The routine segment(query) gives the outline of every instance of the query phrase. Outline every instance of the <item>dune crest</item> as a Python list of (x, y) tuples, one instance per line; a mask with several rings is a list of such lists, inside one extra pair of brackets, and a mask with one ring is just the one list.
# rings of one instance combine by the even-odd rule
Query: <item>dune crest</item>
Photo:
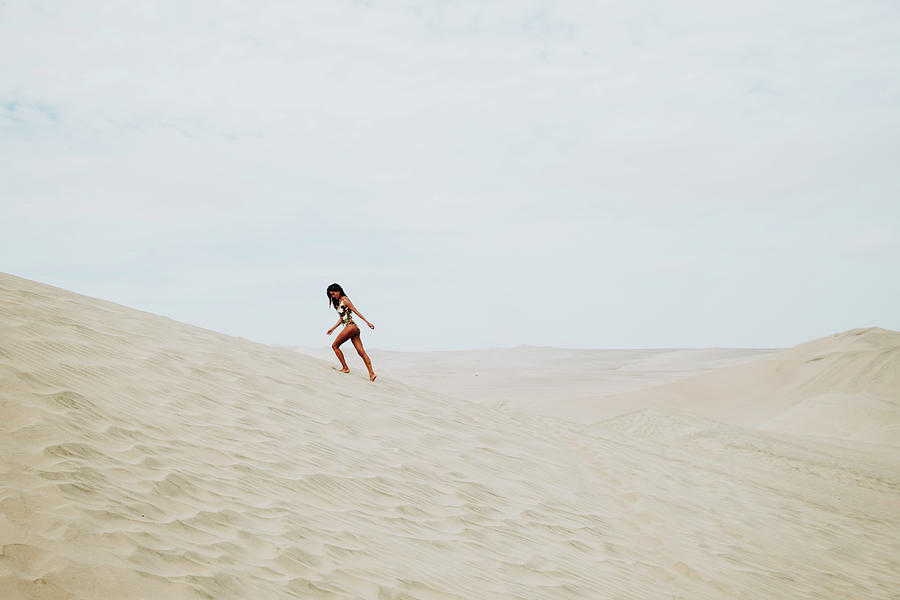
[[(591, 400), (597, 409), (594, 421), (642, 408), (662, 408), (675, 409), (737, 425), (772, 431), (867, 443), (900, 445), (900, 333), (878, 328), (853, 330), (809, 342), (754, 362), (721, 369), (710, 373), (660, 386)], [(591, 410), (589, 404), (582, 404), (586, 415)]]
[(731, 598), (891, 598), (900, 587), (897, 557), (900, 550), (900, 474), (890, 459), (742, 430), (693, 415), (639, 413), (627, 420), (589, 426), (487, 406), (411, 387), (381, 375), (374, 386), (362, 374), (336, 375), (328, 363), (7, 275), (0, 275), (0, 596), (5, 599), (142, 598), (440, 600), (456, 599)]

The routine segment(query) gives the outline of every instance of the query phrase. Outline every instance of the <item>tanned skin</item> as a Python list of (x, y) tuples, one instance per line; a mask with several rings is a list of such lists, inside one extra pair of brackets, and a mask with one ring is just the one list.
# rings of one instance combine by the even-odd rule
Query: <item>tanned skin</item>
[[(350, 340), (360, 356), (363, 360), (369, 372), (370, 381), (375, 381), (376, 377), (371, 364), (371, 361), (364, 348), (360, 336), (360, 331), (357, 325), (354, 323), (345, 326), (337, 336), (333, 342), (332, 347), (340, 362), (342, 367), (339, 371), (345, 373), (349, 373), (349, 369), (346, 362), (340, 347), (345, 341)], [(347, 296), (341, 296), (339, 291), (328, 292), (331, 297), (341, 302), (363, 321), (367, 324), (369, 328), (374, 330), (375, 326), (367, 320), (356, 308), (352, 303)], [(328, 336), (343, 323), (340, 321), (327, 331)]]

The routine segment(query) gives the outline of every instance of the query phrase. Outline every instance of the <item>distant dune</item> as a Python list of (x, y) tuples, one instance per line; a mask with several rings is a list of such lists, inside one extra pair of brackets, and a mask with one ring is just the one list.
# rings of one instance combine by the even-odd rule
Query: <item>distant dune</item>
[[(350, 375), (337, 374), (328, 363), (287, 349), (266, 346), (0, 273), (0, 599), (144, 598), (438, 600), (461, 599), (649, 599), (896, 598), (900, 587), (900, 461), (897, 457), (898, 333), (879, 329), (848, 332), (777, 353), (635, 354), (531, 348), (505, 354), (508, 365), (486, 365), (497, 383), (510, 382), (525, 368), (533, 373), (528, 401), (517, 402), (515, 385), (480, 386), (478, 398), (465, 398), (468, 381), (452, 381), (460, 360), (483, 360), (485, 355), (455, 356), (438, 386), (424, 371), (392, 376), (388, 364), (373, 385), (359, 363)], [(572, 388), (573, 367), (593, 364), (622, 377), (606, 384), (578, 374)], [(559, 389), (560, 413), (552, 416), (553, 389)]]
[(766, 430), (872, 443), (900, 445), (900, 333), (876, 328), (854, 330), (813, 341), (751, 363), (723, 369), (697, 377), (612, 397), (595, 398), (580, 405), (585, 412), (590, 412), (592, 405), (605, 415), (643, 408), (666, 408), (687, 411), (729, 423)]
[[(578, 420), (584, 417), (596, 418), (596, 414), (585, 414), (580, 405), (582, 399), (627, 392), (664, 384), (724, 367), (764, 358), (778, 352), (770, 349), (680, 349), (592, 350), (526, 346), (464, 351), (404, 352), (373, 350), (379, 371), (406, 383), (489, 405)], [(331, 348), (294, 347), (298, 352), (337, 363)], [(362, 367), (352, 350), (349, 357), (351, 367)], [(567, 413), (569, 406), (575, 409)]]

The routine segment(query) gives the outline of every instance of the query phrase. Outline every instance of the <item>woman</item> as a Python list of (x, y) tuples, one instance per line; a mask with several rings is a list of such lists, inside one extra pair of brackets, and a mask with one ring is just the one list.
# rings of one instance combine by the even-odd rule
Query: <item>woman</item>
[(369, 371), (370, 381), (374, 381), (376, 376), (372, 368), (371, 362), (363, 347), (360, 336), (360, 331), (353, 319), (353, 313), (360, 317), (370, 328), (374, 330), (374, 325), (366, 320), (347, 297), (339, 284), (333, 283), (326, 289), (330, 304), (339, 312), (340, 319), (336, 325), (327, 331), (330, 336), (334, 330), (343, 323), (344, 327), (335, 340), (332, 347), (342, 366), (339, 372), (350, 373), (340, 347), (346, 340), (350, 339)]

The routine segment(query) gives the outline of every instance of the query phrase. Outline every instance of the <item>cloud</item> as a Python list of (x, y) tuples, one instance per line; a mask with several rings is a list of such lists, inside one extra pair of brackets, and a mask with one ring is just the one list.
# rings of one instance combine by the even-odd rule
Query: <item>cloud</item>
[[(739, 6), (701, 0), (675, 6), (652, 2), (331, 2), (305, 6), (282, 2), (45, 3), (16, 0), (0, 5), (0, 167), (3, 220), (14, 224), (0, 242), (7, 270), (266, 341), (316, 343), (281, 323), (317, 313), (319, 288), (335, 280), (365, 292), (390, 325), (379, 338), (389, 348), (533, 344), (597, 346), (719, 344), (778, 345), (830, 332), (856, 306), (859, 320), (896, 328), (896, 294), (878, 270), (900, 257), (891, 234), (868, 234), (898, 219), (896, 165), (900, 112), (894, 80), (900, 10), (890, 3), (760, 2)], [(830, 264), (854, 273), (855, 284), (884, 303), (854, 305), (849, 291), (803, 331), (792, 326), (792, 315), (774, 315), (768, 328), (723, 320), (758, 309), (758, 293), (807, 299), (820, 293)], [(559, 309), (561, 289), (583, 289), (598, 316), (575, 327)], [(442, 318), (434, 333), (409, 320), (405, 302), (423, 294)], [(531, 327), (496, 320), (481, 294), (515, 293), (507, 302)], [(292, 296), (301, 315), (281, 313), (288, 304), (261, 299)], [(734, 306), (709, 306), (709, 297), (724, 298)], [(797, 270), (820, 278), (806, 286)]]

